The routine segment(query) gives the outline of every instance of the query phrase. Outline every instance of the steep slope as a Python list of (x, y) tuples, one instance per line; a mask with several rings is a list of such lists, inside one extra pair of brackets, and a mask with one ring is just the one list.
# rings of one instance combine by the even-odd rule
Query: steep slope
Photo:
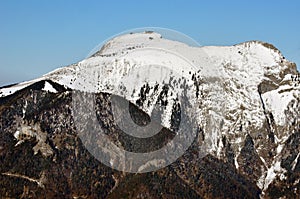
[[(195, 197), (243, 198), (272, 197), (286, 196), (291, 197), (299, 196), (300, 163), (298, 162), (299, 154), (300, 87), (290, 77), (298, 74), (295, 65), (284, 58), (276, 48), (269, 44), (256, 41), (245, 42), (234, 46), (223, 46), (191, 47), (182, 43), (165, 39), (156, 33), (137, 33), (125, 35), (112, 39), (99, 51), (92, 56), (80, 62), (54, 71), (38, 79), (7, 87), (0, 88), (1, 133), (0, 146), (2, 195), (12, 197), (29, 196), (32, 189), (36, 193), (58, 194), (63, 193), (65, 197), (86, 196), (93, 197), (97, 195), (115, 197), (120, 193), (128, 197), (155, 197), (161, 193), (161, 197), (179, 197), (183, 193)], [(76, 121), (72, 115), (74, 102), (72, 93), (75, 89), (88, 98), (88, 93), (96, 93), (96, 112), (100, 125), (115, 143), (130, 151), (151, 151), (164, 144), (174, 137), (181, 119), (178, 113), (178, 107), (182, 107), (182, 92), (193, 107), (186, 110), (197, 119), (197, 136), (192, 145), (184, 155), (171, 165), (148, 175), (142, 174), (132, 175), (112, 170), (95, 159), (91, 151), (87, 152), (77, 133)], [(118, 95), (130, 102), (131, 114), (137, 124), (146, 124), (158, 105), (162, 107), (160, 121), (164, 129), (156, 136), (169, 135), (161, 144), (162, 137), (144, 141), (126, 136), (116, 123), (116, 116), (112, 112), (112, 95)], [(22, 179), (17, 188), (13, 184), (16, 179)], [(131, 182), (138, 183), (139, 189), (131, 186)], [(55, 180), (61, 188), (55, 191)], [(155, 185), (158, 181), (163, 182), (164, 186)], [(86, 186), (78, 189), (83, 182)], [(180, 188), (177, 193), (176, 186)], [(91, 177), (92, 173), (97, 176)]]

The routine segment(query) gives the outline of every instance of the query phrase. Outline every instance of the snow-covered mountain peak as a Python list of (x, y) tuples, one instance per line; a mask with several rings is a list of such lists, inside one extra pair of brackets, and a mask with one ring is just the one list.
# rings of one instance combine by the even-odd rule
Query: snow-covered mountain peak
[[(112, 39), (108, 42), (92, 56), (85, 59), (77, 63), (54, 71), (45, 75), (39, 79), (23, 83), (7, 88), (2, 88), (0, 92), (3, 97), (11, 94), (37, 81), (48, 79), (72, 89), (76, 89), (91, 92), (103, 92), (114, 93), (119, 92), (120, 81), (133, 70), (133, 71), (144, 65), (159, 65), (166, 67), (180, 75), (189, 81), (194, 81), (194, 85), (199, 84), (194, 88), (198, 93), (202, 89), (211, 99), (201, 99), (206, 107), (212, 106), (216, 106), (215, 102), (207, 104), (212, 99), (222, 98), (222, 102), (223, 112), (227, 114), (237, 109), (242, 106), (251, 111), (257, 110), (261, 105), (260, 95), (271, 91), (277, 89), (281, 86), (290, 87), (286, 89), (298, 90), (291, 86), (290, 81), (291, 75), (296, 74), (296, 66), (284, 58), (277, 48), (271, 45), (263, 42), (255, 41), (246, 42), (231, 46), (214, 46), (192, 47), (184, 43), (163, 38), (160, 34), (153, 32), (145, 32), (143, 33), (133, 33), (119, 36)], [(258, 121), (262, 121), (263, 115), (259, 116), (261, 119), (257, 120), (258, 114), (248, 113), (256, 116), (248, 119), (258, 126), (263, 125)], [(123, 93), (130, 101), (134, 102), (138, 96), (131, 93)], [(129, 91), (139, 90), (142, 85), (134, 84)], [(147, 76), (151, 74), (143, 74)], [(176, 87), (180, 87), (179, 83)]]
[[(38, 79), (6, 87), (0, 88), (0, 99), (7, 99), (11, 96), (37, 83), (43, 82), (39, 87), (42, 92), (57, 94), (62, 90), (60, 86), (72, 90), (78, 90), (93, 93), (104, 93), (120, 95), (129, 101), (135, 104), (150, 115), (154, 106), (160, 101), (165, 105), (162, 114), (162, 126), (171, 129), (174, 110), (178, 94), (189, 90), (188, 100), (193, 102), (193, 107), (202, 135), (198, 138), (197, 143), (205, 147), (207, 153), (231, 163), (242, 172), (248, 173), (245, 153), (251, 153), (250, 161), (255, 162), (257, 169), (253, 172), (253, 179), (262, 190), (266, 190), (271, 183), (277, 178), (284, 179), (287, 171), (280, 163), (286, 155), (284, 146), (288, 145), (288, 139), (295, 131), (297, 124), (300, 124), (299, 107), (300, 86), (294, 82), (292, 77), (298, 74), (295, 64), (286, 60), (279, 50), (270, 44), (258, 41), (245, 42), (232, 46), (211, 46), (193, 47), (178, 41), (169, 40), (154, 32), (128, 34), (116, 37), (109, 41), (93, 55), (75, 64), (55, 70)], [(296, 154), (293, 162), (294, 168), (297, 163)]]
[[(232, 78), (232, 75), (235, 76), (245, 84), (250, 84), (257, 85), (263, 81), (269, 79), (279, 84), (286, 74), (296, 74), (296, 66), (285, 59), (277, 49), (270, 44), (257, 41), (244, 42), (233, 46), (215, 46), (191, 47), (184, 43), (163, 38), (160, 34), (153, 32), (145, 32), (143, 33), (133, 33), (119, 36), (114, 38), (109, 41), (100, 49), (90, 57), (78, 63), (62, 68), (56, 70), (44, 76), (43, 79), (49, 78), (58, 80), (62, 79), (66, 80), (61, 83), (73, 89), (71, 82), (65, 79), (70, 78), (68, 75), (87, 67), (98, 67), (102, 70), (104, 66), (108, 69), (113, 61), (126, 57), (127, 54), (133, 51), (138, 51), (147, 48), (154, 48), (161, 49), (175, 53), (190, 61), (195, 67), (194, 72), (201, 71), (201, 76), (204, 78), (216, 77), (217, 78)], [(122, 64), (118, 64), (119, 69), (123, 67)], [(29, 84), (35, 81), (30, 81)]]

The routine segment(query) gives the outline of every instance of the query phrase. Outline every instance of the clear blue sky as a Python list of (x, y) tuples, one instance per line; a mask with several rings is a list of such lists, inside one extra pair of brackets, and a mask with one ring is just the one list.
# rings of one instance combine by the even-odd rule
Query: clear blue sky
[(137, 0), (84, 1), (68, 0), (28, 0), (24, 1), (10, 0), (0, 0), (0, 65), (1, 69), (0, 78), (0, 85), (28, 80), (37, 77), (58, 67), (74, 63), (82, 59), (97, 45), (111, 36), (123, 31), (134, 28), (150, 26), (155, 26), (173, 29), (185, 33), (203, 45), (230, 45), (250, 40), (262, 40), (273, 44), (280, 49), (289, 60), (296, 62), (300, 67), (300, 1), (295, 0), (285, 1), (268, 0), (264, 1), (253, 0), (249, 1), (221, 1), (156, 0), (147, 1)]

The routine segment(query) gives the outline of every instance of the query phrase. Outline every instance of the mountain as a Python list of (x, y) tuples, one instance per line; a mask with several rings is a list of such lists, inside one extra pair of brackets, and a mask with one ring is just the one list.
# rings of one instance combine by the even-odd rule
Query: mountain
[[(231, 46), (214, 46), (192, 47), (180, 42), (166, 39), (156, 32), (146, 32), (123, 35), (112, 39), (93, 55), (77, 63), (56, 70), (34, 80), (0, 88), (0, 194), (1, 198), (261, 198), (296, 198), (300, 196), (300, 107), (300, 86), (296, 78), (299, 74), (294, 63), (288, 61), (273, 45), (258, 41), (251, 41)], [(159, 129), (154, 136), (148, 132)]]

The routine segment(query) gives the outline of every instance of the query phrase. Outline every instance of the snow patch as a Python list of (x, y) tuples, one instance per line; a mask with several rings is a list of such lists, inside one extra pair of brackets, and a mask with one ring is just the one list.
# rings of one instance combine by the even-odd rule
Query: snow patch
[(284, 146), (284, 144), (279, 144), (276, 149), (277, 154), (281, 153), (282, 150)]
[(286, 122), (285, 110), (286, 110), (289, 103), (296, 98), (293, 96), (300, 96), (300, 92), (292, 87), (289, 87), (289, 89), (293, 89), (289, 92), (280, 92), (282, 88), (280, 86), (278, 89), (267, 92), (262, 95), (262, 97), (265, 103), (267, 109), (272, 112), (275, 121), (277, 125), (283, 126)]
[(278, 161), (274, 164), (268, 169), (266, 178), (265, 179), (264, 186), (264, 190), (267, 190), (268, 186), (272, 183), (278, 174), (281, 174), (279, 175), (281, 180), (283, 180), (285, 177), (284, 172), (285, 174), (286, 170), (282, 168), (279, 161)]
[(299, 152), (298, 154), (294, 161), (293, 160), (292, 170), (294, 170), (298, 162), (298, 161), (300, 154)]
[(43, 89), (41, 90), (53, 93), (57, 93), (57, 91), (50, 83), (46, 81)]

